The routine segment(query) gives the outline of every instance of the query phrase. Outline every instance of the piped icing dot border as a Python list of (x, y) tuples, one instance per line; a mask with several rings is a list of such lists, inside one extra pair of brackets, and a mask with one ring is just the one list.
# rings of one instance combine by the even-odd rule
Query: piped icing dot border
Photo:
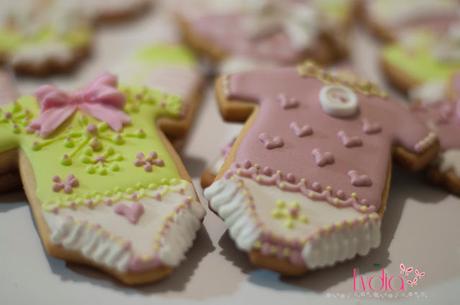
[(132, 187), (123, 188), (117, 187), (111, 190), (103, 192), (91, 192), (84, 194), (74, 195), (70, 194), (64, 199), (60, 201), (53, 201), (45, 202), (42, 204), (44, 211), (53, 211), (54, 213), (58, 213), (60, 208), (77, 208), (80, 206), (84, 206), (92, 208), (100, 204), (112, 205), (113, 203), (123, 199), (130, 200), (138, 200), (144, 198), (161, 198), (168, 193), (173, 192), (180, 192), (187, 185), (186, 181), (174, 178), (170, 179), (163, 179), (158, 183), (152, 183), (148, 185), (138, 184)]
[[(251, 179), (261, 185), (270, 186), (275, 186), (284, 191), (301, 193), (303, 195), (313, 200), (320, 201), (325, 201), (335, 207), (341, 208), (346, 207), (351, 207), (360, 212), (366, 214), (376, 212), (377, 209), (375, 205), (364, 198), (360, 198), (356, 192), (349, 195), (345, 194), (345, 192), (341, 190), (334, 191), (330, 186), (323, 186), (316, 182), (308, 182), (305, 178), (297, 179), (294, 175), (282, 173), (281, 171), (274, 171), (273, 169), (266, 167), (262, 169), (259, 165), (246, 161), (243, 165), (235, 163), (232, 167), (224, 176), (228, 179), (235, 175)], [(369, 181), (365, 180), (367, 186)]]
[(382, 90), (375, 84), (369, 81), (361, 80), (357, 78), (344, 73), (338, 73), (334, 74), (327, 71), (315, 63), (311, 61), (306, 61), (297, 67), (298, 74), (302, 77), (313, 77), (321, 81), (326, 84), (331, 85), (336, 85), (338, 84), (347, 86), (353, 89), (362, 94), (369, 96), (376, 96), (382, 98), (386, 98), (388, 97), (387, 93)]
[(426, 137), (417, 143), (414, 148), (415, 148), (415, 151), (419, 153), (423, 152), (433, 145), (438, 139), (436, 133), (432, 132), (430, 132), (427, 137)]

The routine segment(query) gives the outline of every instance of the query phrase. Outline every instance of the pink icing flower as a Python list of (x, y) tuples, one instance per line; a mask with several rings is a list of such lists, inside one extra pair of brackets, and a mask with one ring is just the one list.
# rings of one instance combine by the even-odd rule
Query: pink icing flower
[(77, 178), (73, 175), (72, 174), (67, 177), (67, 179), (63, 181), (59, 176), (55, 176), (52, 178), (53, 182), (53, 188), (52, 188), (54, 192), (59, 192), (62, 190), (67, 194), (68, 194), (72, 193), (73, 189), (79, 186), (79, 182)]
[(164, 161), (158, 158), (158, 156), (156, 152), (150, 152), (148, 156), (144, 156), (146, 155), (140, 151), (136, 156), (136, 160), (133, 164), (137, 167), (144, 167), (145, 172), (152, 172), (153, 168), (153, 166), (163, 167), (164, 165)]
[(38, 131), (41, 137), (47, 137), (52, 133), (78, 110), (82, 111), (91, 116), (97, 119), (106, 122), (114, 131), (120, 131), (124, 124), (128, 124), (130, 120), (129, 116), (124, 113), (123, 109), (125, 102), (125, 97), (117, 88), (117, 77), (111, 74), (107, 73), (98, 77), (87, 87), (81, 90), (71, 93), (64, 92), (51, 85), (40, 86), (36, 92), (36, 96), (41, 108), (41, 113), (39, 118), (31, 123), (28, 127), (28, 131)]

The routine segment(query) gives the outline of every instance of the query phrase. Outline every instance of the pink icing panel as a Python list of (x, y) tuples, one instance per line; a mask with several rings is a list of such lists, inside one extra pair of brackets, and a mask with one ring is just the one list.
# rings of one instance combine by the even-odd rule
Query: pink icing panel
[(460, 73), (457, 73), (453, 76), (452, 81), (452, 91), (454, 98), (460, 99)]
[(0, 70), (0, 105), (7, 104), (7, 103), (15, 101), (19, 96), (19, 94), (13, 82), (13, 81), (8, 73)]
[(460, 126), (460, 116), (459, 110), (460, 102), (455, 103), (447, 101), (438, 102), (426, 105), (419, 105), (413, 108), (414, 114), (430, 126), (434, 127), (438, 136), (443, 151), (450, 149), (456, 149), (460, 148), (460, 138), (458, 134)]
[(286, 64), (298, 62), (303, 56), (306, 50), (299, 50), (294, 47), (286, 33), (281, 30), (271, 35), (262, 38), (254, 39), (249, 34), (244, 28), (243, 24), (247, 18), (239, 14), (209, 14), (190, 20), (191, 25), (194, 31), (205, 40), (210, 41), (223, 51), (232, 55), (241, 55), (254, 58)]
[(447, 13), (435, 16), (427, 16), (422, 18), (418, 18), (414, 20), (409, 20), (406, 22), (396, 26), (394, 26), (395, 30), (399, 30), (402, 28), (408, 28), (425, 27), (433, 31), (442, 33), (446, 31), (449, 27), (451, 25), (459, 20), (458, 14), (456, 12)]
[[(371, 204), (379, 206), (385, 186), (392, 147), (397, 144), (414, 153), (417, 142), (426, 138), (429, 132), (425, 125), (412, 115), (407, 107), (399, 103), (374, 96), (366, 96), (356, 92), (360, 109), (356, 115), (346, 118), (333, 117), (324, 112), (319, 101), (320, 91), (325, 84), (316, 79), (301, 77), (294, 68), (277, 68), (279, 69), (253, 71), (229, 76), (228, 83), (229, 99), (244, 100), (261, 105), (259, 112), (253, 125), (242, 141), (236, 155), (235, 163), (242, 164), (247, 160), (255, 164), (281, 171), (286, 174), (290, 173), (299, 178), (304, 178), (311, 183), (316, 182), (323, 186), (331, 186), (335, 192), (342, 191), (349, 195), (355, 191), (361, 199), (366, 199)], [(282, 137), (284, 145), (268, 151), (259, 140), (259, 135), (263, 133)], [(292, 122), (309, 125), (314, 131), (309, 137), (299, 137), (293, 133), (290, 127)], [(296, 109), (282, 110), (277, 99), (281, 93), (300, 101)], [(362, 142), (360, 146), (346, 147), (337, 135), (341, 131), (359, 138)], [(334, 162), (330, 162), (325, 166), (318, 166), (315, 151), (323, 153), (328, 152), (334, 157)], [(380, 127), (378, 132), (366, 133), (362, 122), (372, 123)], [(349, 175), (350, 171), (358, 173), (365, 183), (352, 183)]]

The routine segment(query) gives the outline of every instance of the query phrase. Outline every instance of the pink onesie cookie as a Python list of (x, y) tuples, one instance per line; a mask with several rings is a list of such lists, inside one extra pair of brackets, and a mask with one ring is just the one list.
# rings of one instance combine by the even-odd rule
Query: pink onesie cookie
[(449, 191), (460, 196), (460, 139), (458, 135), (458, 131), (460, 127), (460, 74), (456, 74), (452, 79), (451, 84), (451, 91), (450, 98), (438, 102), (426, 104), (418, 103), (414, 105), (412, 109), (415, 114), (426, 122), (427, 126), (437, 134), (439, 138), (441, 146), (441, 153), (439, 157), (433, 164), (429, 173), (434, 182), (444, 185)]
[(239, 249), (249, 253), (253, 263), (287, 274), (302, 274), (308, 270), (332, 265), (358, 255), (365, 255), (380, 244), (380, 227), (389, 189), (392, 153), (403, 165), (413, 170), (421, 169), (435, 157), (438, 148), (436, 136), (403, 105), (390, 100), (380, 89), (371, 83), (346, 74), (332, 74), (309, 62), (296, 68), (263, 69), (220, 77), (217, 84), (217, 93), (221, 111), (226, 119), (241, 120), (249, 118), (242, 132), (233, 146), (216, 180), (205, 192), (212, 209), (224, 219)]
[(210, 1), (202, 0), (184, 3), (177, 10), (182, 31), (189, 44), (215, 59), (220, 59), (236, 56), (280, 64), (291, 64), (296, 63), (308, 57), (324, 62), (330, 62), (346, 53), (345, 40), (352, 13), (352, 7), (349, 0), (308, 1), (290, 0), (286, 1), (266, 0)]

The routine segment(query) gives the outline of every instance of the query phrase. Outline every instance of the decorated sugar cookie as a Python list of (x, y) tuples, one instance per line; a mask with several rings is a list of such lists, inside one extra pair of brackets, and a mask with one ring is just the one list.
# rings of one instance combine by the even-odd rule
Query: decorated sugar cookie
[(381, 38), (387, 40), (397, 40), (400, 30), (405, 27), (427, 22), (442, 22), (442, 20), (453, 18), (457, 15), (460, 8), (460, 3), (456, 0), (406, 0), (402, 1), (398, 0), (359, 0), (361, 13), (366, 23), (373, 32)]
[(403, 105), (389, 99), (385, 93), (371, 83), (341, 74), (329, 73), (309, 61), (297, 68), (264, 69), (224, 76), (217, 81), (217, 95), (222, 115), (229, 120), (248, 120), (227, 157), (215, 181), (204, 193), (211, 207), (228, 225), (230, 234), (239, 249), (248, 253), (253, 263), (288, 275), (302, 274), (309, 270), (333, 265), (359, 255), (366, 255), (370, 249), (378, 247), (381, 239), (380, 226), (387, 200), (391, 170), (392, 155), (404, 165), (413, 170), (421, 169), (436, 156), (438, 148), (436, 136)]
[(221, 150), (220, 153), (209, 165), (202, 174), (201, 177), (201, 185), (203, 189), (204, 189), (211, 185), (214, 181), (222, 167), (224, 165), (225, 159), (230, 152), (232, 147), (235, 142), (236, 138), (234, 138), (226, 144)]
[(169, 138), (175, 140), (184, 138), (191, 126), (201, 99), (204, 82), (204, 78), (199, 66), (198, 61), (191, 51), (187, 48), (179, 44), (169, 43), (157, 43), (155, 44), (149, 44), (138, 48), (125, 60), (119, 65), (113, 69), (115, 74), (119, 75), (121, 83), (133, 86), (137, 86), (141, 85), (180, 97), (183, 104), (181, 116), (179, 119), (161, 119), (160, 126)]
[[(230, 140), (221, 150), (217, 157), (213, 160), (201, 175), (201, 186), (204, 188), (210, 186), (217, 176), (225, 161), (225, 159), (230, 152), (234, 143), (235, 143), (236, 137)], [(273, 66), (263, 66), (263, 63), (258, 63), (260, 66), (256, 66), (254, 62), (241, 61), (241, 59), (232, 59), (224, 62), (220, 71), (221, 74), (230, 74), (244, 72), (262, 68), (273, 68)], [(328, 72), (335, 77), (344, 77), (350, 80), (358, 80), (357, 75), (350, 63), (345, 62), (328, 69)]]
[(152, 1), (148, 0), (102, 0), (97, 1), (91, 0), (63, 0), (66, 1), (72, 1), (79, 7), (89, 16), (97, 21), (114, 21), (123, 20), (128, 18), (133, 17), (144, 12), (149, 9), (149, 7)]
[(54, 1), (24, 0), (26, 1), (18, 1), (1, 6), (2, 12), (0, 16), (0, 60), (13, 67), (15, 71), (24, 74), (41, 75), (70, 70), (88, 53), (92, 34), (87, 18), (77, 9), (66, 4), (66, 2)]
[[(18, 91), (12, 76), (11, 73), (4, 70), (0, 70), (0, 107), (13, 101), (15, 101), (18, 97)], [(3, 174), (0, 177), (0, 193), (20, 186), (20, 178), (17, 172), (16, 168), (7, 166), (0, 169)]]
[[(386, 75), (393, 84), (404, 91), (409, 91), (417, 95), (421, 92), (426, 95), (431, 99), (435, 98), (442, 92), (452, 73), (460, 68), (460, 14), (456, 13), (448, 16), (442, 16), (420, 19), (402, 27), (395, 35), (396, 41), (384, 47), (381, 56), (382, 66)], [(457, 1), (457, 10), (453, 12), (460, 12), (460, 3)]]
[(182, 1), (178, 9), (179, 22), (183, 33), (189, 44), (215, 59), (222, 59), (228, 57), (244, 57), (279, 64), (292, 64), (308, 57), (325, 62), (330, 62), (346, 53), (345, 39), (352, 12), (351, 2), (347, 0), (305, 1), (290, 0), (286, 1), (266, 0), (236, 1), (224, 1), (199, 0), (195, 1)]
[(0, 69), (0, 105), (3, 105), (11, 102), (16, 100), (18, 96), (18, 91), (12, 76), (9, 72)]
[(139, 284), (158, 280), (169, 274), (185, 257), (185, 253), (192, 244), (204, 214), (204, 210), (197, 199), (193, 186), (187, 173), (179, 158), (155, 123), (162, 118), (176, 118), (183, 112), (180, 97), (166, 94), (148, 87), (134, 87), (117, 84), (117, 78), (111, 74), (102, 74), (86, 87), (73, 92), (65, 92), (51, 85), (46, 85), (39, 88), (34, 96), (25, 96), (0, 109), (0, 173), (5, 174), (18, 163), (23, 182), (44, 247), (50, 255), (69, 261), (93, 266), (128, 284)]
[(412, 109), (415, 115), (421, 118), (433, 132), (436, 132), (440, 140), (441, 148), (441, 153), (438, 159), (432, 165), (429, 172), (430, 176), (436, 183), (443, 184), (447, 189), (455, 194), (460, 195), (460, 140), (458, 136), (458, 131), (460, 127), (460, 75), (458, 72), (452, 79), (450, 86), (451, 91), (450, 98), (445, 98), (444, 100), (432, 103), (424, 103), (420, 102), (414, 105)]

